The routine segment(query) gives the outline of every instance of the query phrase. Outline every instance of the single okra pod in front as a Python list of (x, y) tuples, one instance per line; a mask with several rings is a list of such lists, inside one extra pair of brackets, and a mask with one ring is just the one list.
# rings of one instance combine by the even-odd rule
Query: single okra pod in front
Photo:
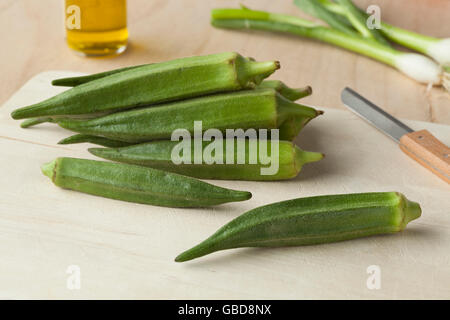
[[(305, 163), (318, 161), (323, 158), (323, 154), (314, 152), (303, 151), (291, 142), (287, 141), (277, 141), (253, 139), (225, 139), (212, 141), (191, 140), (179, 142), (162, 140), (120, 148), (89, 148), (90, 153), (102, 158), (114, 161), (151, 167), (203, 179), (246, 180), (277, 180), (290, 179), (296, 177)], [(196, 157), (196, 143), (202, 147)], [(199, 163), (195, 163), (195, 159), (200, 159)]]
[(42, 167), (42, 172), (52, 180), (54, 184), (60, 187), (102, 197), (131, 202), (168, 207), (206, 207), (230, 202), (243, 201), (251, 198), (251, 192), (233, 190), (219, 187), (196, 179), (155, 169), (132, 165), (72, 158), (58, 158)]
[[(193, 135), (195, 127), (195, 122), (201, 122), (203, 132), (209, 129), (217, 129), (221, 131), (228, 129), (277, 129), (288, 119), (296, 118), (305, 123), (321, 114), (322, 112), (290, 101), (284, 98), (272, 89), (256, 89), (208, 96), (139, 109), (121, 112), (90, 120), (61, 119), (56, 122), (62, 127), (80, 133), (105, 137), (109, 139), (134, 143), (145, 142), (158, 139), (171, 139), (172, 133), (178, 129), (184, 129)], [(284, 140), (292, 140), (295, 136), (289, 137), (280, 132)]]
[(312, 94), (312, 87), (308, 86), (301, 88), (291, 88), (279, 80), (264, 80), (257, 88), (270, 88), (274, 89), (284, 97), (289, 100), (294, 101), (308, 96)]
[(219, 92), (232, 91), (250, 88), (254, 88), (262, 80), (260, 75), (269, 75), (278, 69), (280, 64), (276, 61), (260, 62), (251, 61), (236, 53), (222, 53), (213, 55), (185, 58), (159, 63), (151, 64), (113, 74), (79, 85), (42, 102), (13, 111), (12, 118), (17, 119), (65, 115), (77, 115), (104, 112), (110, 112), (200, 96)]
[(394, 233), (404, 230), (409, 222), (420, 217), (421, 209), (418, 203), (410, 201), (400, 193), (394, 192), (382, 192), (380, 193), (369, 193), (334, 195), (312, 197), (295, 199), (272, 204), (253, 209), (231, 221), (203, 242), (178, 256), (174, 261), (181, 262), (186, 261), (200, 257), (216, 251), (242, 247), (274, 247), (308, 245), (327, 243), (386, 233)]

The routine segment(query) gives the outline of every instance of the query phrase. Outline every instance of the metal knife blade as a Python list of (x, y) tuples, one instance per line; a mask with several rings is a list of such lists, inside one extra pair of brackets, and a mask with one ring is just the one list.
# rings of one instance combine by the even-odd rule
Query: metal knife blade
[(413, 130), (403, 123), (386, 112), (351, 89), (347, 87), (341, 92), (341, 98), (344, 104), (354, 112), (369, 122), (377, 128), (396, 141), (400, 143), (400, 138), (406, 134), (413, 132)]

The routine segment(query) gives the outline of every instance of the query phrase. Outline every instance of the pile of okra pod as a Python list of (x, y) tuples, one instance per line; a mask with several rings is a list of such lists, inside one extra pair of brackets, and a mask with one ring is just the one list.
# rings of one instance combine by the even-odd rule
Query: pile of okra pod
[[(251, 192), (223, 188), (195, 179), (274, 180), (290, 179), (296, 177), (305, 163), (317, 161), (324, 156), (320, 153), (303, 151), (292, 143), (302, 128), (323, 112), (293, 102), (312, 93), (311, 88), (291, 89), (279, 80), (264, 80), (281, 67), (277, 61), (259, 62), (235, 53), (222, 53), (129, 67), (82, 77), (67, 78), (54, 80), (52, 85), (72, 87), (68, 90), (42, 102), (15, 110), (12, 114), (13, 119), (26, 119), (21, 125), (24, 129), (47, 121), (78, 133), (59, 142), (65, 144), (88, 142), (106, 147), (88, 149), (92, 154), (118, 163), (70, 158), (59, 158), (43, 166), (42, 170), (57, 186), (99, 196), (126, 201), (169, 207), (201, 207), (251, 199)], [(344, 240), (362, 236), (402, 231), (408, 222), (420, 216), (420, 206), (393, 192), (326, 196), (291, 200), (253, 209), (229, 223), (207, 240), (177, 257), (176, 261), (186, 261), (215, 251), (246, 246), (276, 246), (312, 244)], [(188, 163), (175, 164), (171, 155), (179, 142), (171, 140), (172, 132), (181, 129), (194, 136), (196, 120), (202, 122), (201, 131), (214, 130), (224, 132), (228, 129), (256, 129), (278, 129), (278, 170), (272, 174), (262, 174), (262, 169), (268, 166), (258, 149), (250, 148), (250, 140), (233, 138), (231, 151), (226, 147), (230, 141), (224, 141), (222, 150), (215, 150), (216, 161), (212, 163), (205, 159), (194, 161), (197, 143), (192, 139)], [(263, 145), (270, 154), (272, 140), (257, 135), (259, 149)], [(211, 147), (212, 142), (202, 141), (199, 145), (201, 153)], [(244, 155), (239, 155), (236, 148), (239, 143)], [(241, 156), (245, 162), (235, 161)], [(230, 154), (234, 161), (227, 161)]]

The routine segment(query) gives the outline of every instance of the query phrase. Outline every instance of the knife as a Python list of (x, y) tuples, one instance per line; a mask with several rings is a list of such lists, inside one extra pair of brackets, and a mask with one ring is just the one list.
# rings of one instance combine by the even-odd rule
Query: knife
[(414, 131), (403, 123), (360, 95), (350, 88), (345, 88), (341, 94), (342, 101), (347, 107), (390, 137), (398, 143), (401, 150), (413, 159), (448, 183), (450, 184), (450, 148), (436, 138), (427, 130)]

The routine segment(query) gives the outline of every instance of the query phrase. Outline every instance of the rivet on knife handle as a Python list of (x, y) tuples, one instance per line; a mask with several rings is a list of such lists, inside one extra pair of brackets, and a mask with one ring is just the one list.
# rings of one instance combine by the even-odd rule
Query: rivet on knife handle
[(421, 130), (407, 134), (405, 134), (400, 140), (400, 148), (409, 156), (434, 173), (448, 183), (450, 183), (450, 148), (445, 145), (441, 142), (428, 131), (426, 130)]

